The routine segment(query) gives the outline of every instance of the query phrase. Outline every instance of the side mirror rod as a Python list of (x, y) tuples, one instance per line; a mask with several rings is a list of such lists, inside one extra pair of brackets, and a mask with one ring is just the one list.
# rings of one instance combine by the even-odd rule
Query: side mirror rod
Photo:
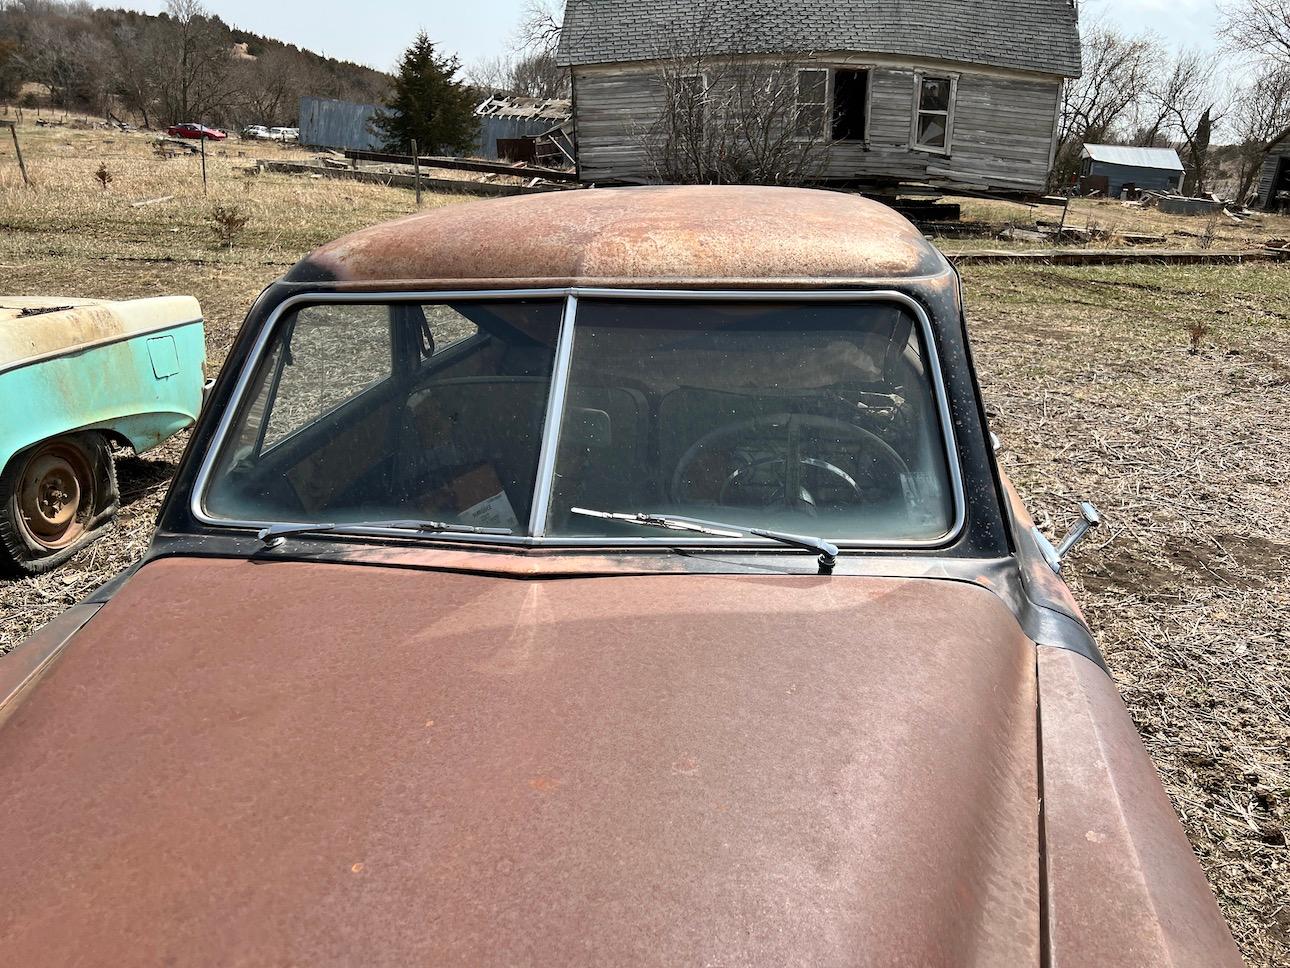
[(1064, 559), (1087, 534), (1101, 525), (1103, 519), (1094, 505), (1087, 501), (1080, 504), (1081, 518), (1074, 524), (1058, 546), (1054, 547), (1052, 543), (1036, 528), (1031, 531), (1045, 559), (1054, 572), (1060, 574)]

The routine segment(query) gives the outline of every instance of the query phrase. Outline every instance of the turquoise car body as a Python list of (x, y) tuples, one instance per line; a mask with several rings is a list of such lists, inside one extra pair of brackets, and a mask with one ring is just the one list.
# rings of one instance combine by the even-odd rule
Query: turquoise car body
[(0, 468), (33, 444), (71, 432), (96, 430), (142, 454), (194, 423), (202, 405), (205, 361), (204, 327), (200, 307), (192, 297), (161, 297), (120, 302), (0, 297)]

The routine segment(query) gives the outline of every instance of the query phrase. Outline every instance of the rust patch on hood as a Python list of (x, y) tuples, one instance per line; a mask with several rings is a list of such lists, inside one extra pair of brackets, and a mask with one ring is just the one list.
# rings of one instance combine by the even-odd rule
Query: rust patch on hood
[(886, 279), (934, 275), (948, 270), (946, 261), (905, 218), (888, 207), (856, 195), (817, 190), (735, 186), (673, 186), (623, 189), (597, 189), (513, 197), (447, 206), (357, 232), (316, 250), (287, 274), (286, 281), (351, 283), (430, 280), (513, 288), (523, 285), (684, 285), (688, 279), (729, 285), (777, 287), (786, 282)]
[(585, 964), (1038, 965), (1039, 931), (1034, 648), (991, 592), (961, 583), (908, 579), (667, 575), (536, 581), (306, 563), (164, 559), (145, 565), (81, 632), (0, 734), (0, 875), (7, 888), (0, 919), (7, 961), (28, 966), (69, 964), (89, 952), (100, 963), (226, 964), (245, 958), (280, 964)]

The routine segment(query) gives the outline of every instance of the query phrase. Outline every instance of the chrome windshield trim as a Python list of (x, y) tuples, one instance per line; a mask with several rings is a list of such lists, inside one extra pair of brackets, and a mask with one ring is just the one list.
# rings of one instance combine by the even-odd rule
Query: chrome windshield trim
[(545, 533), (561, 427), (551, 417), (562, 418), (571, 362), (578, 299), (682, 301), (893, 302), (909, 310), (917, 321), (936, 400), (954, 506), (954, 518), (949, 532), (930, 539), (829, 539), (844, 549), (871, 550), (932, 549), (946, 546), (959, 538), (966, 524), (967, 506), (961, 465), (935, 333), (924, 306), (909, 295), (892, 289), (856, 290), (668, 290), (570, 287), (551, 289), (504, 289), (459, 291), (319, 292), (294, 294), (274, 308), (262, 326), (218, 424), (193, 485), (189, 509), (195, 519), (208, 526), (257, 531), (276, 522), (267, 520), (238, 520), (216, 517), (206, 512), (204, 501), (214, 464), (279, 319), (289, 310), (301, 304), (483, 301), (532, 298), (565, 298), (541, 449), (529, 535), (503, 536), (445, 534), (415, 536), (418, 541), (602, 549), (648, 547), (730, 547), (786, 550), (771, 540), (655, 537), (547, 537)]
[(558, 450), (566, 400), (574, 336), (574, 328), (577, 306), (577, 295), (567, 295), (558, 338), (541, 444), (529, 525), (529, 536), (535, 540), (543, 539), (553, 489)]
[[(918, 323), (928, 369), (931, 373), (954, 504), (954, 517), (949, 530), (943, 535), (929, 539), (847, 540), (823, 536), (845, 549), (882, 549), (939, 548), (954, 542), (963, 533), (967, 515), (966, 493), (940, 357), (932, 324), (923, 305), (907, 294), (891, 289), (857, 290), (748, 290), (663, 290), (574, 287), (569, 290), (571, 296), (582, 299), (680, 301), (721, 301), (725, 302), (758, 301), (794, 302), (819, 301), (844, 302), (894, 302), (908, 309)], [(549, 545), (565, 545), (587, 541), (604, 546), (604, 539), (560, 538), (545, 537), (543, 543)], [(643, 539), (659, 544), (659, 538)], [(667, 544), (681, 543), (664, 539)]]

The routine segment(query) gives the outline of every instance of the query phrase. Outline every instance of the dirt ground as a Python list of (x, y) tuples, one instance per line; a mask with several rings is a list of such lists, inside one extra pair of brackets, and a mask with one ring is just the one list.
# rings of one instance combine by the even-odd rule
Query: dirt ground
[[(1108, 522), (1071, 560), (1069, 576), (1249, 964), (1269, 968), (1290, 963), (1290, 698), (1290, 515), (1285, 486), (1290, 472), (1290, 263), (1215, 267), (1052, 267), (976, 265), (964, 267), (974, 348), (994, 427), (1005, 443), (1003, 460), (1043, 527), (1059, 535), (1079, 499), (1094, 499)], [(25, 128), (20, 131), (37, 188), (22, 189), (8, 140), (0, 141), (0, 291), (127, 298), (174, 292), (196, 294), (206, 311), (211, 372), (220, 364), (253, 297), (308, 249), (350, 229), (413, 211), (410, 191), (281, 175), (246, 175), (237, 169), (274, 146), (227, 145), (209, 157), (210, 196), (202, 196), (198, 159), (153, 156), (146, 136)], [(118, 464), (125, 505), (117, 529), (51, 576), (0, 583), (0, 652), (142, 555), (182, 438), (142, 458), (124, 455)], [(234, 205), (251, 218), (231, 249), (222, 246), (210, 217), (214, 204)], [(93, 175), (101, 163), (113, 174), (107, 191)], [(165, 195), (174, 200), (137, 208), (130, 203)], [(452, 204), (456, 199), (431, 196), (426, 204)]]

